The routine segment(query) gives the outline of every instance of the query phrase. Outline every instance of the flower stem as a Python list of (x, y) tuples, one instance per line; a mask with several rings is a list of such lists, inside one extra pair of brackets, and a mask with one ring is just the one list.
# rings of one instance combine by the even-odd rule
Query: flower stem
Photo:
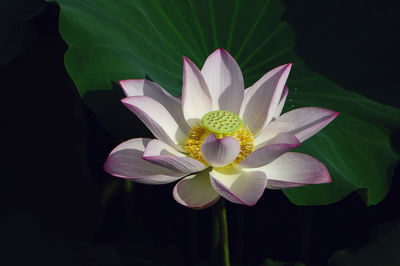
[(220, 245), (220, 228), (219, 209), (219, 205), (221, 205), (217, 202), (212, 208), (212, 246), (211, 244), (212, 250), (212, 257), (215, 261), (219, 260), (219, 256), (220, 252), (219, 253)]
[(219, 213), (219, 226), (221, 250), (222, 264), (222, 265), (226, 266), (230, 266), (229, 250), (228, 235), (227, 219), (226, 212), (225, 201), (224, 199), (220, 199), (218, 203), (219, 205), (219, 209), (218, 207)]

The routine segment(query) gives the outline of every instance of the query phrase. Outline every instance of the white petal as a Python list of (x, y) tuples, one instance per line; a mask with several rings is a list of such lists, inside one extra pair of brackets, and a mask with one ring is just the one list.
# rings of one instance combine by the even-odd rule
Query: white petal
[(272, 122), (264, 129), (260, 133), (255, 139), (255, 143), (256, 147), (261, 146), (267, 141), (282, 132), (289, 132), (293, 134), (302, 142), (315, 134), (321, 130), (335, 118), (338, 114), (338, 112), (332, 111), (327, 109), (312, 107), (303, 107), (291, 111), (284, 114), (277, 119)]
[(186, 120), (189, 125), (193, 126), (200, 122), (203, 115), (204, 115), (212, 110), (212, 101), (210, 93), (208, 88), (200, 71), (190, 60), (183, 56), (183, 84), (182, 99), (183, 113)]
[(243, 121), (249, 128), (253, 135), (257, 135), (259, 131), (263, 129), (271, 121), (274, 116), (282, 95), (286, 81), (290, 71), (292, 64), (285, 64), (287, 65), (280, 66), (268, 72), (252, 86), (246, 89), (240, 113)]
[(168, 145), (158, 140), (152, 140), (146, 147), (143, 155), (143, 159), (145, 160), (164, 167), (170, 169), (175, 172), (194, 173), (202, 170), (206, 168), (204, 164), (177, 151)]
[(150, 139), (140, 138), (136, 138), (124, 142), (117, 146), (110, 154), (104, 166), (104, 170), (114, 176), (131, 180), (136, 182), (150, 184), (163, 184), (175, 181), (186, 175), (183, 173), (178, 173), (148, 162), (142, 159), (143, 152), (146, 146), (150, 141)]
[(220, 197), (218, 193), (214, 189), (211, 184), (209, 175), (209, 171), (204, 171), (195, 175), (191, 175), (184, 178), (178, 182), (175, 186), (173, 191), (173, 195), (176, 201), (181, 204), (190, 208), (198, 209), (202, 209), (210, 206), (216, 202)]
[(124, 105), (137, 115), (140, 120), (145, 124), (154, 135), (158, 139), (168, 144), (176, 149), (181, 150), (183, 149), (178, 145), (185, 141), (186, 136), (180, 128), (169, 112), (159, 103), (153, 99), (145, 96), (131, 96), (133, 97), (128, 97), (121, 100)]
[(265, 172), (261, 171), (242, 171), (240, 168), (233, 166), (229, 167), (219, 168), (218, 169), (214, 168), (210, 173), (211, 182), (214, 188), (221, 196), (230, 201), (236, 203), (251, 206), (255, 205), (263, 193), (266, 185), (266, 177)]
[(120, 84), (124, 92), (127, 97), (134, 96), (146, 96), (151, 98), (155, 100), (165, 107), (179, 125), (182, 130), (186, 133), (188, 133), (190, 129), (189, 125), (185, 121), (183, 114), (181, 101), (177, 98), (173, 96), (159, 85), (151, 81), (144, 79), (132, 79), (128, 80), (121, 80)]
[(244, 83), (241, 71), (238, 65), (232, 56), (228, 52), (223, 49), (218, 49), (208, 57), (201, 71), (211, 93), (213, 105), (213, 110), (224, 110), (233, 112), (237, 114), (239, 113), (244, 93)]
[(253, 169), (254, 170), (260, 170), (265, 172), (269, 180), (273, 180), (296, 183), (307, 184), (311, 184), (330, 183), (331, 179), (328, 171), (322, 163), (316, 159), (308, 155), (300, 153), (293, 152), (289, 152), (284, 154), (269, 164), (259, 168)]
[(283, 91), (278, 105), (275, 111), (274, 117), (275, 119), (279, 117), (281, 114), (287, 97), (288, 93), (288, 86), (285, 86)]
[(266, 145), (254, 151), (243, 160), (240, 164), (242, 167), (249, 168), (253, 168), (260, 167), (269, 163), (276, 159), (283, 154), (291, 150), (300, 145), (299, 141), (293, 134), (287, 133), (281, 133), (269, 141)]
[(238, 141), (232, 137), (229, 136), (219, 139), (213, 134), (210, 134), (203, 142), (201, 146), (201, 152), (205, 160), (211, 165), (217, 167), (222, 167), (230, 163), (236, 158), (240, 151), (240, 145)]

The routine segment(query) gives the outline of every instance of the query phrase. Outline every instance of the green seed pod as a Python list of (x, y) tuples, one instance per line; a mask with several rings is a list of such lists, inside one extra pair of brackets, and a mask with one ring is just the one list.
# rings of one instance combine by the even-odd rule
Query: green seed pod
[(239, 116), (231, 112), (227, 111), (217, 110), (219, 111), (213, 111), (209, 112), (202, 117), (202, 123), (205, 128), (211, 132), (217, 135), (229, 135), (234, 133), (240, 129), (243, 123)]

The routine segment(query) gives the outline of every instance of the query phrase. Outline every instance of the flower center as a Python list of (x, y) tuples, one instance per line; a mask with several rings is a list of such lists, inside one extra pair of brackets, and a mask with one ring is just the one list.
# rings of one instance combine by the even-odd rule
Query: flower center
[(202, 116), (202, 123), (205, 128), (216, 135), (217, 138), (221, 138), (228, 135), (232, 134), (240, 129), (243, 123), (239, 116), (231, 112), (225, 111), (212, 111)]
[(214, 134), (218, 138), (223, 138), (227, 136), (230, 136), (236, 139), (240, 145), (240, 151), (233, 163), (238, 164), (248, 156), (254, 149), (254, 137), (246, 125), (243, 125), (243, 123), (239, 116), (231, 112), (222, 110), (218, 111), (213, 111), (204, 115), (201, 120), (202, 124), (194, 126), (189, 133), (185, 143), (185, 149), (188, 153), (189, 156), (208, 165), (208, 164), (204, 159), (201, 153), (201, 146), (203, 142), (210, 134)]

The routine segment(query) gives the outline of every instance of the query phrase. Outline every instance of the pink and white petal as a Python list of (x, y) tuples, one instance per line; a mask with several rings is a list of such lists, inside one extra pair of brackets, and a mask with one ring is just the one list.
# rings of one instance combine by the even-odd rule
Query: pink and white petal
[(204, 159), (212, 166), (217, 167), (222, 167), (231, 163), (236, 158), (240, 151), (240, 143), (234, 138), (229, 136), (219, 139), (213, 134), (210, 134), (203, 142), (200, 149)]
[(259, 146), (274, 137), (278, 134), (282, 132), (289, 132), (293, 134), (302, 142), (309, 138), (321, 130), (333, 120), (339, 113), (334, 111), (322, 108), (312, 107), (303, 107), (288, 112), (284, 114), (274, 121), (270, 123), (267, 127), (262, 130), (259, 135), (255, 137), (255, 145)]
[(226, 110), (237, 114), (239, 113), (244, 94), (244, 83), (241, 70), (234, 58), (224, 49), (217, 49), (207, 58), (201, 71), (211, 93), (213, 105), (213, 110)]
[(150, 141), (150, 139), (142, 138), (137, 138), (126, 141), (122, 143), (112, 150), (105, 163), (104, 168), (105, 171), (114, 176), (131, 180), (136, 182), (150, 184), (166, 184), (177, 180), (186, 175), (185, 173), (178, 173), (157, 165), (148, 162), (142, 159), (142, 156), (146, 146)]
[(281, 98), (277, 107), (275, 111), (275, 113), (274, 117), (275, 119), (279, 117), (281, 114), (287, 97), (288, 93), (288, 86), (285, 85), (284, 89), (282, 93)]
[(257, 168), (272, 162), (273, 161), (283, 154), (299, 146), (300, 144), (299, 140), (291, 133), (281, 133), (272, 139), (264, 146), (255, 150), (242, 161), (240, 165), (245, 168)]
[(241, 108), (240, 115), (245, 124), (246, 124), (254, 135), (256, 135), (271, 121), (275, 114), (283, 92), (285, 84), (289, 74), (292, 64), (287, 64), (278, 67), (268, 72), (253, 85), (246, 89), (243, 102)]
[(190, 60), (183, 56), (183, 79), (182, 102), (183, 112), (185, 119), (190, 126), (193, 126), (200, 122), (203, 115), (211, 111), (212, 109), (212, 100), (209, 89), (199, 69)]
[(265, 171), (266, 175), (267, 175), (269, 180), (273, 180), (286, 182), (306, 184), (311, 184), (330, 183), (331, 179), (330, 175), (326, 167), (318, 160), (308, 155), (300, 153), (294, 152), (289, 152), (284, 154), (269, 164), (259, 168), (255, 168), (258, 170)]
[(183, 115), (182, 106), (181, 102), (178, 98), (174, 97), (168, 92), (159, 85), (151, 81), (144, 79), (130, 79), (128, 80), (120, 80), (120, 84), (124, 92), (127, 97), (134, 96), (146, 96), (151, 98), (155, 100), (165, 107), (179, 125), (182, 130), (186, 133), (190, 132), (190, 127), (186, 122)]
[(151, 140), (148, 144), (143, 154), (143, 159), (150, 162), (164, 167), (176, 172), (192, 173), (201, 171), (207, 167), (204, 164), (192, 158), (188, 157), (184, 154), (177, 151), (173, 148), (159, 140)]
[(218, 193), (214, 189), (211, 184), (208, 170), (193, 175), (188, 176), (179, 181), (175, 186), (173, 190), (173, 196), (176, 201), (181, 204), (190, 208), (197, 209), (202, 209), (210, 206), (214, 204), (220, 197)]
[(307, 185), (307, 184), (291, 182), (280, 181), (276, 180), (268, 179), (267, 177), (267, 182), (266, 187), (269, 189), (274, 189), (276, 190), (285, 189), (302, 186)]
[(154, 135), (158, 139), (168, 144), (178, 150), (184, 150), (178, 145), (185, 141), (186, 136), (169, 112), (160, 103), (153, 99), (145, 96), (131, 96), (121, 100), (123, 104), (137, 116), (147, 127)]
[(249, 206), (254, 206), (264, 192), (267, 180), (265, 172), (261, 171), (242, 171), (240, 168), (233, 166), (229, 167), (219, 168), (214, 168), (210, 173), (210, 177), (211, 183), (216, 191), (223, 197), (228, 200), (232, 202)]

